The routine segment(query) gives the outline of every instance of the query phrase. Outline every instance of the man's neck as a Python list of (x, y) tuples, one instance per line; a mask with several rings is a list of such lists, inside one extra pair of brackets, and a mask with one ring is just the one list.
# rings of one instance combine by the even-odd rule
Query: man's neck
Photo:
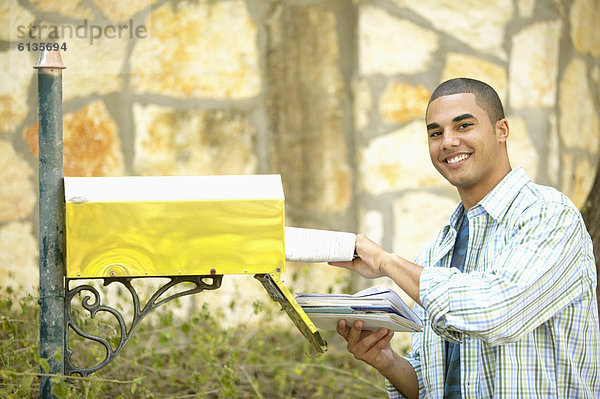
[(499, 169), (493, 178), (491, 178), (486, 182), (467, 188), (461, 187), (457, 188), (461, 200), (466, 212), (476, 205), (503, 180), (506, 175), (512, 171), (510, 164), (507, 168)]

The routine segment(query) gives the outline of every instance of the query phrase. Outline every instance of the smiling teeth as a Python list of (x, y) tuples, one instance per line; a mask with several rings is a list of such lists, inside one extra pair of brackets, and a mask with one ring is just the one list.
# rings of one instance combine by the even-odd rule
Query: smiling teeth
[(447, 159), (447, 163), (452, 164), (456, 163), (468, 158), (469, 156), (469, 154), (461, 154), (461, 155), (451, 158)]

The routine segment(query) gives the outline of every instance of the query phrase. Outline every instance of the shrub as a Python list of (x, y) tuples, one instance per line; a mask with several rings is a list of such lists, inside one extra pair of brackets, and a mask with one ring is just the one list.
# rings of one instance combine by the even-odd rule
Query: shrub
[[(144, 319), (121, 354), (110, 364), (86, 378), (74, 376), (71, 382), (64, 382), (59, 376), (53, 377), (55, 393), (59, 398), (299, 398), (386, 398), (382, 377), (370, 367), (356, 360), (345, 351), (345, 342), (334, 332), (323, 332), (324, 337), (329, 343), (329, 352), (312, 358), (311, 347), (291, 323), (277, 327), (277, 323), (267, 323), (268, 327), (261, 329), (248, 327), (244, 323), (235, 327), (224, 327), (216, 315), (211, 314), (206, 306), (189, 319), (173, 317), (173, 305), (167, 304)], [(0, 398), (39, 398), (39, 372), (47, 369), (47, 359), (39, 359), (39, 308), (36, 297), (17, 298), (17, 294), (9, 288), (0, 289)], [(91, 366), (104, 356), (104, 349), (88, 340), (73, 339), (71, 345), (78, 365)], [(94, 328), (111, 335), (116, 328), (110, 325), (110, 320), (99, 320)], [(264, 312), (265, 318), (272, 318), (273, 308), (265, 304), (256, 304), (255, 312)], [(82, 312), (76, 316), (90, 324), (89, 317)]]

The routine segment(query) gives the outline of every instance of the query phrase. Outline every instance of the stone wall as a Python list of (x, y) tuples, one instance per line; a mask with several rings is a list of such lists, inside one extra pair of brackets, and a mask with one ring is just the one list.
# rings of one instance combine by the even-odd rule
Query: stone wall
[[(513, 166), (522, 165), (535, 181), (562, 189), (580, 207), (592, 184), (600, 153), (600, 0), (492, 0), (488, 1), (384, 0), (281, 1), (251, 0), (196, 1), (6, 0), (0, 6), (0, 65), (7, 74), (0, 86), (0, 284), (20, 285), (33, 294), (38, 284), (37, 218), (37, 83), (33, 68), (38, 53), (18, 50), (19, 45), (48, 41), (67, 44), (62, 56), (67, 69), (63, 71), (64, 109), (64, 172), (70, 176), (173, 175), (280, 173), (284, 181), (287, 225), (365, 232), (384, 246), (410, 259), (444, 222), (459, 197), (432, 167), (427, 155), (424, 113), (429, 95), (440, 81), (462, 75), (487, 81), (501, 93), (512, 129), (508, 145)], [(290, 265), (284, 279), (293, 290), (340, 290), (350, 282), (349, 273), (323, 265)], [(254, 278), (225, 278), (224, 287), (203, 297), (234, 315), (246, 311), (255, 299), (269, 301)], [(104, 35), (92, 38), (91, 25), (104, 29)], [(354, 277), (354, 287), (368, 284)]]

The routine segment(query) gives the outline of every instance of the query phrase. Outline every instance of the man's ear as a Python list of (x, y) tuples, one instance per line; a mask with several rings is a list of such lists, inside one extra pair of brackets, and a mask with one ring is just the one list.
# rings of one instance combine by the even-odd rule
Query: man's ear
[(507, 119), (503, 118), (503, 119), (498, 120), (495, 125), (495, 132), (500, 143), (501, 142), (506, 142), (508, 138), (510, 129), (509, 126)]

